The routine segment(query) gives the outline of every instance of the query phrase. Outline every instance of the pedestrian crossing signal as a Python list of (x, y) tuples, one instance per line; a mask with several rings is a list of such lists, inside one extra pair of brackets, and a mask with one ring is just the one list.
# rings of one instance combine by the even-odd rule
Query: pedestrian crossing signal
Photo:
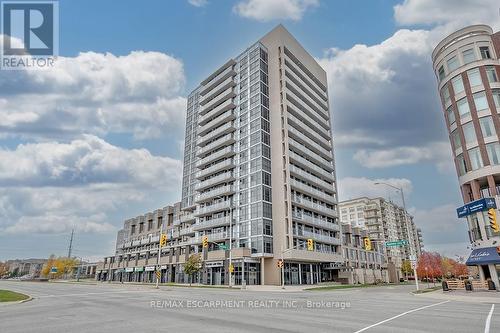
[(372, 246), (371, 241), (368, 237), (365, 237), (364, 240), (364, 246), (365, 250), (370, 251), (372, 250)]
[(309, 251), (313, 251), (314, 249), (314, 243), (313, 239), (307, 239), (307, 250)]
[(284, 265), (284, 261), (280, 259), (280, 260), (277, 261), (277, 266), (278, 268), (282, 268)]
[(160, 239), (160, 247), (162, 247), (166, 246), (167, 242), (167, 235), (165, 234), (161, 234)]
[(490, 227), (492, 231), (496, 233), (500, 232), (500, 228), (497, 221), (496, 210), (497, 209), (491, 208), (488, 211), (488, 215)]

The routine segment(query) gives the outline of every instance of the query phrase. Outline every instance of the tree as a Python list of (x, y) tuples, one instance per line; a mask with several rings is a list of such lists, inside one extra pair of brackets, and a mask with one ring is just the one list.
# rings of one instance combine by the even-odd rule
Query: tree
[(403, 260), (402, 262), (401, 271), (405, 276), (406, 279), (407, 275), (412, 273), (413, 271), (411, 264), (412, 263), (408, 260)]
[(433, 252), (423, 252), (420, 256), (418, 260), (417, 267), (417, 274), (421, 277), (425, 277), (434, 278), (441, 277), (442, 275), (441, 257), (439, 253)]
[(450, 258), (444, 257), (442, 257), (441, 262), (441, 268), (443, 276), (444, 276), (447, 278), (449, 278), (453, 276), (454, 274), (454, 266), (456, 265), (456, 261)]
[[(52, 255), (44, 266), (41, 273), (44, 276), (49, 276), (53, 278), (60, 278), (72, 272), (77, 265), (78, 264), (77, 259), (73, 258), (62, 257), (56, 258)], [(51, 273), (52, 266), (57, 268), (57, 273)]]
[(199, 254), (194, 254), (189, 257), (184, 266), (184, 271), (189, 277), (189, 283), (191, 287), (191, 285), (193, 278), (193, 276), (199, 272), (200, 271), (202, 262), (201, 261), (201, 255)]
[(8, 274), (8, 267), (6, 263), (0, 262), (0, 278)]

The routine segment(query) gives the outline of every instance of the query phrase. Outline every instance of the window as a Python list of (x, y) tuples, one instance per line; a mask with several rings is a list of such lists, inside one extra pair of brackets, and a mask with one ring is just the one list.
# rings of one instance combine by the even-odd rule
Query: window
[(470, 84), (471, 87), (481, 85), (482, 83), (479, 70), (480, 69), (477, 68), (467, 71), (467, 73)]
[(450, 95), (449, 91), (448, 86), (449, 85), (445, 84), (442, 89), (441, 92), (442, 97), (445, 105), (450, 102)]
[(473, 95), (474, 102), (476, 107), (476, 111), (479, 111), (489, 109), (486, 97), (484, 90), (483, 92), (477, 93)]
[(494, 67), (486, 67), (486, 74), (489, 82), (491, 83), (498, 82), (498, 78)]
[(464, 91), (464, 87), (463, 82), (461, 75), (458, 75), (452, 79), (452, 84), (455, 95), (456, 95)]
[(493, 143), (491, 143), (486, 145), (486, 148), (489, 160), (491, 165), (496, 165), (500, 164), (500, 144), (497, 142)]
[(452, 131), (452, 137), (455, 149), (456, 150), (461, 148), (461, 143), (460, 136), (457, 130), (456, 129), (453, 133)]
[(464, 62), (464, 64), (467, 64), (476, 60), (475, 53), (474, 54), (474, 49), (468, 49), (464, 51), (463, 50), (462, 54)]
[(488, 117), (484, 117), (479, 119), (481, 130), (484, 138), (488, 137), (495, 136), (495, 130), (492, 118), (489, 115)]
[(463, 126), (464, 137), (466, 144), (472, 143), (476, 141), (478, 141), (477, 140), (473, 123), (471, 122), (469, 122)]
[(457, 102), (457, 106), (460, 116), (460, 118), (463, 118), (470, 115), (470, 112), (469, 105), (466, 98), (463, 98)]
[(467, 169), (463, 155), (464, 154), (461, 154), (457, 156), (457, 162), (460, 176), (464, 175), (467, 171)]
[(494, 102), (497, 109), (497, 112), (500, 112), (500, 90), (493, 90), (493, 92), (492, 93)]
[(438, 75), (440, 83), (444, 78), (445, 76), (445, 71), (443, 66), (441, 66), (438, 70)]
[(453, 57), (447, 60), (447, 64), (449, 72), (451, 72), (458, 68), (459, 66), (459, 62), (456, 56), (453, 56)]
[(479, 147), (478, 147), (468, 150), (469, 157), (471, 162), (471, 168), (472, 170), (476, 170), (483, 167), (483, 162), (480, 153)]
[(450, 126), (456, 122), (455, 117), (452, 106), (450, 106), (447, 110), (448, 119), (448, 123)]
[(483, 47), (479, 47), (480, 53), (482, 59), (491, 59), (490, 50), (489, 52), (489, 47), (485, 46)]

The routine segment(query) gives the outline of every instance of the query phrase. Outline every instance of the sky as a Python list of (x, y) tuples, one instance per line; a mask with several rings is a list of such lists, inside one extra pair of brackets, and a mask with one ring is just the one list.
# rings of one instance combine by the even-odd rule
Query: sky
[(451, 256), (468, 254), (468, 239), (465, 221), (456, 218), (455, 208), (461, 205), (458, 183), (431, 64), (431, 53), (436, 44), (450, 33), (469, 24), (490, 24), (497, 32), (500, 27), (499, 7), (496, 0), (399, 0), (344, 1), (338, 0), (182, 0), (162, 1), (60, 0), (60, 57), (49, 71), (0, 71), (0, 259), (58, 256), (66, 256), (71, 230), (76, 229), (72, 254), (90, 260), (95, 260), (114, 253), (116, 234), (125, 219), (180, 201), (186, 96), (207, 76), (230, 58), (238, 54), (281, 22), (324, 68), (328, 76), (339, 196), (341, 200), (362, 196), (381, 196), (400, 203), (399, 194), (388, 188), (372, 185), (377, 180), (404, 187), (408, 208), (423, 231), (425, 249)]

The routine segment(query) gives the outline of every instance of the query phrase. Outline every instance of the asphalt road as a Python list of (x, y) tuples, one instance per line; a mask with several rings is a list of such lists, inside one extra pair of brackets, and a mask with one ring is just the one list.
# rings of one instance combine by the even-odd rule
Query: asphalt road
[[(492, 312), (492, 304), (452, 301), (415, 296), (409, 293), (411, 286), (380, 287), (319, 292), (305, 291), (289, 292), (170, 287), (161, 287), (158, 291), (151, 286), (133, 285), (112, 285), (104, 283), (93, 285), (0, 281), (0, 289), (8, 289), (32, 295), (34, 300), (19, 304), (0, 304), (0, 332), (56, 332), (198, 332), (203, 333), (216, 332), (370, 332), (500, 332), (500, 303)], [(489, 331), (487, 323), (489, 317)]]

